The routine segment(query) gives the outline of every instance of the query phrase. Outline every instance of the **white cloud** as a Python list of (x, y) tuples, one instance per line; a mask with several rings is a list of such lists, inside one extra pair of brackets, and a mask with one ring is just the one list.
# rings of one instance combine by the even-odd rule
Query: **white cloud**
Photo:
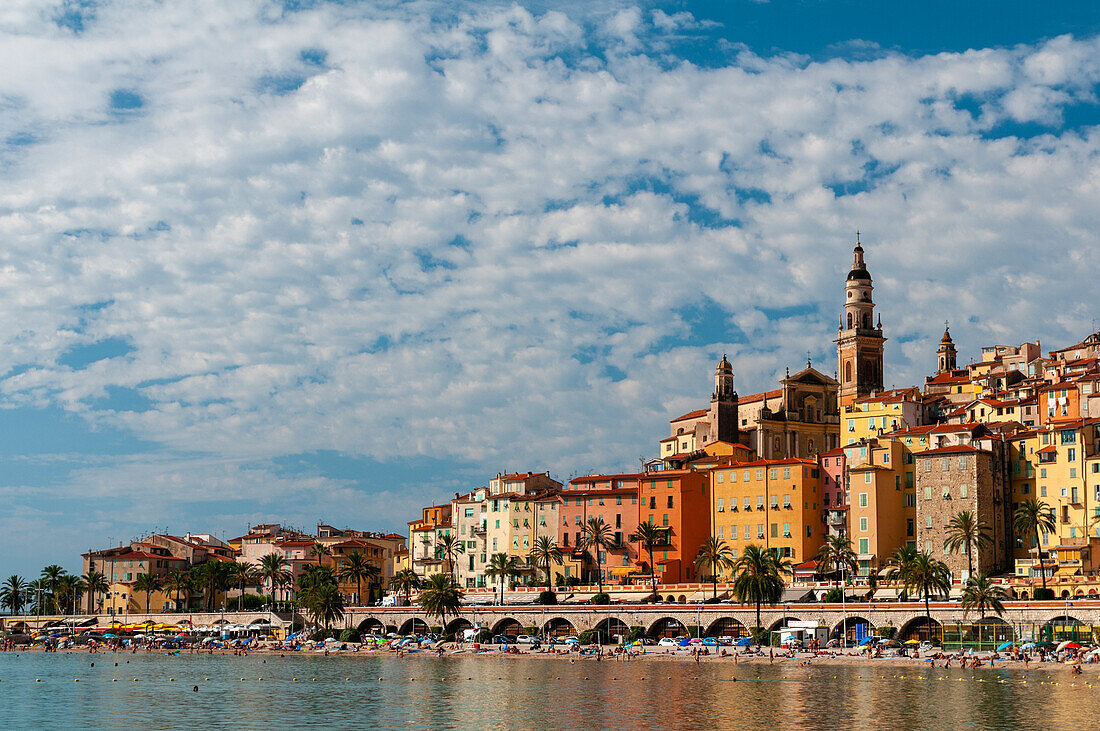
[[(862, 229), (887, 335), (889, 382), (916, 383), (932, 365), (939, 324), (949, 317), (965, 357), (983, 343), (1041, 337), (1050, 346), (1083, 335), (1091, 318), (1086, 291), (1064, 283), (1095, 279), (1099, 138), (1094, 127), (1020, 140), (988, 135), (1006, 121), (1055, 123), (1067, 104), (1087, 102), (1100, 71), (1095, 39), (1058, 38), (1042, 45), (913, 58), (885, 52), (870, 60), (758, 57), (743, 49), (728, 68), (669, 63), (667, 35), (695, 27), (685, 18), (620, 7), (598, 14), (484, 6), (437, 14), (393, 6), (329, 7), (284, 15), (267, 3), (210, 2), (190, 4), (104, 3), (77, 37), (28, 4), (0, 12), (0, 138), (32, 142), (4, 147), (0, 182), (1, 370), (20, 369), (0, 382), (5, 404), (62, 405), (94, 423), (125, 427), (174, 456), (148, 462), (140, 481), (99, 476), (135, 474), (123, 464), (73, 478), (109, 494), (144, 484), (151, 496), (184, 488), (199, 503), (253, 474), (226, 470), (201, 485), (181, 454), (238, 462), (322, 449), (389, 459), (428, 454), (483, 465), (548, 466), (562, 473), (629, 466), (662, 435), (665, 419), (707, 396), (712, 360), (729, 351), (742, 393), (768, 388), (785, 365), (801, 365), (807, 351), (830, 373), (833, 330), (854, 230)], [(720, 303), (751, 342), (712, 336), (694, 339), (679, 313), (707, 301)], [(71, 347), (111, 337), (126, 340), (134, 352), (75, 371), (57, 362)], [(142, 412), (113, 412), (103, 402), (107, 386), (137, 389), (154, 407)], [(329, 480), (280, 477), (275, 486), (333, 501), (344, 487)], [(141, 97), (139, 108), (111, 110), (117, 89)]]

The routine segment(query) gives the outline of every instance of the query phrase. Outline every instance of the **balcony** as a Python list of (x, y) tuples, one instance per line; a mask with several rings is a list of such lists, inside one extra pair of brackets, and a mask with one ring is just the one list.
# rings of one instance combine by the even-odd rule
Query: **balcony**
[(478, 534), (482, 535), (486, 534), (487, 530), (487, 526), (485, 523), (476, 524), (471, 527), (471, 534), (478, 535)]

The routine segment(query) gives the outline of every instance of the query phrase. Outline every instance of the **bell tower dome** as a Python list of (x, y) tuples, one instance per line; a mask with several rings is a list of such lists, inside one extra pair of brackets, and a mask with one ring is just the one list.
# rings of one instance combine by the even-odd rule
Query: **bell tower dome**
[(837, 349), (838, 355), (839, 395), (841, 405), (847, 405), (857, 398), (883, 390), (883, 349), (885, 340), (880, 319), (876, 326), (874, 321), (873, 282), (866, 265), (863, 249), (857, 233), (857, 242), (853, 252), (852, 267), (846, 279), (844, 311), (838, 326)]
[(738, 441), (738, 395), (734, 389), (734, 376), (731, 365), (724, 354), (716, 367), (715, 378), (715, 389), (712, 397), (708, 415), (711, 427), (711, 440), (734, 443)]

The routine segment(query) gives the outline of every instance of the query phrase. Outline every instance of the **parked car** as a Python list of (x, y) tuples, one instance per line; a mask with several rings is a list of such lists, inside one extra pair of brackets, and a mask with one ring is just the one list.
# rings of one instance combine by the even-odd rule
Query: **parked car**
[(716, 638), (708, 638), (710, 637), (702, 639), (702, 645), (708, 647), (718, 647), (720, 643)]
[(495, 635), (492, 639), (492, 644), (512, 645), (518, 643), (518, 637), (515, 635)]
[(535, 645), (540, 644), (540, 640), (536, 637), (522, 634), (517, 636), (516, 641), (517, 644), (522, 644)]
[(646, 646), (657, 646), (657, 640), (653, 638), (649, 637), (642, 637), (641, 640), (642, 644)]
[(679, 646), (679, 642), (676, 638), (664, 637), (657, 642), (657, 646), (662, 647), (674, 647), (674, 648)]

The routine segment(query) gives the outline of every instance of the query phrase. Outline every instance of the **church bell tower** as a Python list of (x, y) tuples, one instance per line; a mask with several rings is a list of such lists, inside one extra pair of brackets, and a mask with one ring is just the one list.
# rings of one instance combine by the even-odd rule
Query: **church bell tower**
[(883, 390), (883, 351), (885, 340), (880, 319), (876, 326), (874, 321), (873, 284), (864, 260), (864, 252), (857, 234), (857, 242), (853, 254), (853, 265), (846, 279), (844, 312), (838, 325), (837, 350), (838, 355), (839, 397), (840, 405), (848, 405), (857, 398), (869, 395)]
[(713, 440), (734, 443), (738, 441), (738, 395), (734, 389), (734, 376), (731, 365), (724, 354), (717, 366), (715, 376), (715, 389), (710, 403), (709, 416)]

